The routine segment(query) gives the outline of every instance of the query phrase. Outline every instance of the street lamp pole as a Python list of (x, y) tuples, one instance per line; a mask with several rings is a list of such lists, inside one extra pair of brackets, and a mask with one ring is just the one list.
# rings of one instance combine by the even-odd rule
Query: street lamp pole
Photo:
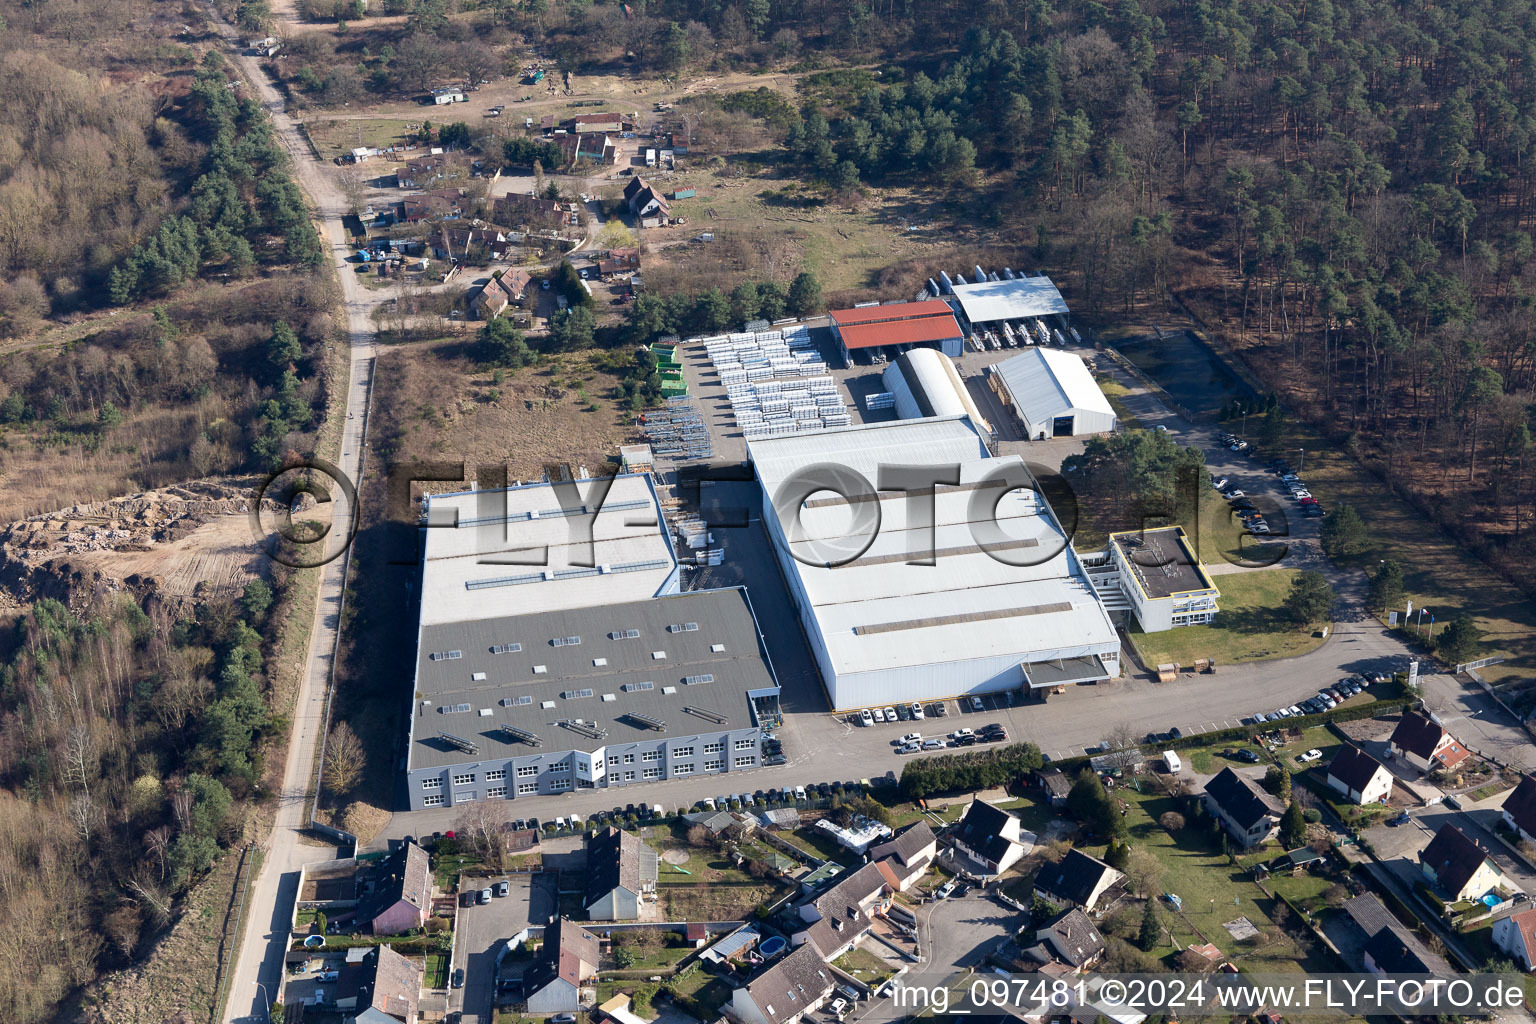
[(263, 983), (253, 980), (253, 984), (261, 990), (266, 1008), (265, 1017), (267, 1021), (271, 1021), (271, 1002)]

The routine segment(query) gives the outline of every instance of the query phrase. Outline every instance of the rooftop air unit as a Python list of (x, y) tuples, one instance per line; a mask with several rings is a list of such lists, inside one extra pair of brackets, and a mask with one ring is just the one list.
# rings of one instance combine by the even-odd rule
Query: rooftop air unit
[(684, 706), (684, 711), (718, 725), (726, 725), (729, 721), (728, 717), (707, 709), (694, 706)]

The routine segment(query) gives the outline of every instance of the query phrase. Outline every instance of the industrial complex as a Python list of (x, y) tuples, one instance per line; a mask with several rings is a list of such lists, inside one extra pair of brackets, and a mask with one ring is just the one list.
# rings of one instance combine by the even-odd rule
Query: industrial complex
[[(955, 416), (898, 421), (751, 442), (748, 450), (762, 488), (764, 518), (834, 710), (947, 696), (1088, 682), (1118, 676), (1119, 641), (1114, 627), (1054, 515), (1018, 457), (992, 458), (981, 436), (966, 417)], [(801, 494), (805, 470), (836, 466), (846, 481), (864, 481), (862, 492)], [(933, 467), (939, 483), (915, 494), (882, 480), (882, 467)]]
[[(1007, 691), (1048, 692), (1119, 676), (1118, 624), (1134, 619), (1147, 632), (1210, 621), (1219, 595), (1180, 529), (1112, 536), (1103, 551), (1078, 553), (1018, 452), (1002, 453), (978, 399), (1014, 417), (1027, 441), (1114, 431), (1118, 420), (1081, 357), (1047, 346), (1051, 334), (1041, 317), (1064, 317), (1065, 307), (1048, 278), (979, 274), (974, 283), (942, 276), (941, 297), (833, 312), (829, 332), (843, 352), (877, 352), (883, 391), (866, 401), (875, 421), (854, 424), (849, 413), (794, 419), (796, 398), (782, 399), (789, 423), (764, 399), (740, 427), (760, 491), (763, 522), (832, 709), (840, 711)], [(780, 691), (745, 587), (686, 591), (656, 475), (629, 474), (465, 491), (426, 498), (420, 629), (406, 773), (411, 808), (632, 785), (695, 774), (736, 772), (760, 766), (764, 725), (778, 720)], [(748, 334), (682, 343), (705, 348), (733, 403), (742, 384), (725, 373), (757, 375), (759, 392), (787, 373), (785, 388), (818, 381), (830, 407), (845, 408), (803, 325), (759, 327)], [(973, 394), (952, 360), (987, 331), (1024, 351), (986, 369)], [(732, 353), (775, 345), (762, 367), (722, 368), (726, 341)]]
[[(411, 808), (626, 785), (696, 773), (728, 773), (758, 766), (761, 721), (777, 713), (778, 688), (745, 590), (738, 588), (676, 594), (678, 567), (648, 478), (616, 477), (600, 501), (608, 480), (576, 481), (574, 503), (549, 483), (428, 498), (426, 539), (422, 608), (408, 740), (407, 787)], [(507, 566), (509, 555), (532, 561), (534, 548), (549, 550), (549, 567)], [(468, 535), (490, 531), (479, 548)]]

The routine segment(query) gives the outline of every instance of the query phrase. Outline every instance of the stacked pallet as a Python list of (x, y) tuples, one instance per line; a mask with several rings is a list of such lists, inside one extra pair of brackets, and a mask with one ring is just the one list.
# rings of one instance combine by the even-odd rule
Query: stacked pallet
[[(726, 390), (733, 416), (748, 439), (850, 425), (851, 419), (824, 362), (818, 355), (805, 324), (791, 324), (775, 329), (760, 329), (699, 339)], [(761, 321), (747, 327), (768, 328)]]

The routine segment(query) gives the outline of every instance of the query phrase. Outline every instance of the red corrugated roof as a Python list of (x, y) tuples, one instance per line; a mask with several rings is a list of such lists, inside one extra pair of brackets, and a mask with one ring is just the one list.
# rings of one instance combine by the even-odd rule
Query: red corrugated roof
[(848, 349), (926, 342), (939, 342), (963, 337), (954, 316), (947, 312), (941, 316), (930, 316), (886, 322), (839, 326), (839, 334)]
[(831, 311), (829, 315), (834, 323), (840, 326), (878, 321), (930, 316), (945, 314), (953, 318), (949, 305), (940, 298), (920, 301)]

